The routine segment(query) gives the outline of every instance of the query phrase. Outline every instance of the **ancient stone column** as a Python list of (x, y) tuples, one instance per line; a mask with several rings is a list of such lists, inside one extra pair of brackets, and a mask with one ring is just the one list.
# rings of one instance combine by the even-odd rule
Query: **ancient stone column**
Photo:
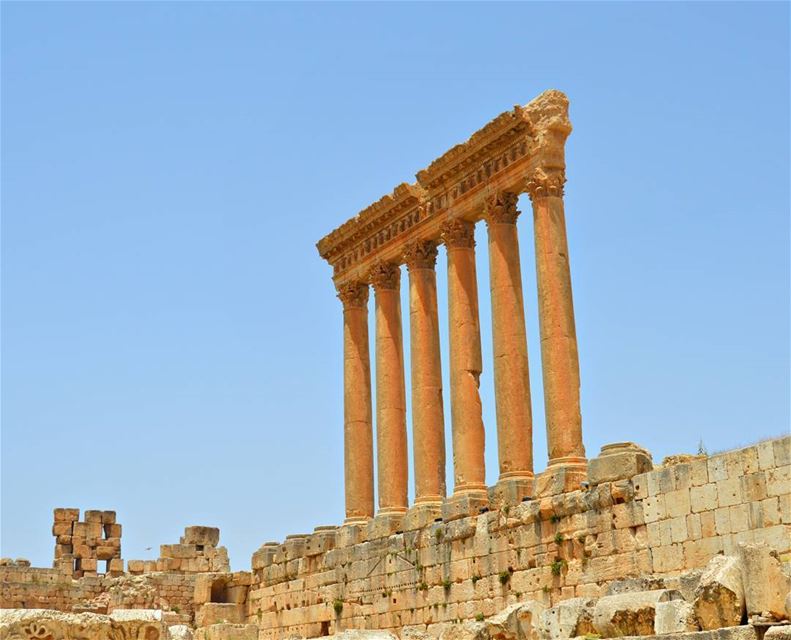
[(526, 331), (518, 237), (516, 223), (520, 211), (516, 207), (518, 195), (514, 193), (499, 193), (490, 198), (487, 204), (485, 217), (488, 231), (494, 367), (499, 465), (498, 495), (505, 503), (516, 504), (533, 492), (532, 418)]
[(543, 379), (549, 460), (549, 466), (543, 479), (537, 483), (537, 493), (556, 493), (578, 489), (586, 474), (586, 461), (581, 428), (579, 366), (563, 200), (564, 171), (560, 169), (551, 170), (537, 169), (528, 181), (526, 187), (533, 204), (534, 225)]
[(402, 515), (406, 512), (407, 504), (408, 461), (407, 456), (406, 409), (400, 295), (400, 268), (397, 264), (378, 262), (372, 269), (369, 276), (375, 292), (376, 314), (376, 390), (377, 410), (376, 415), (378, 488), (379, 509), (376, 516)]
[(451, 219), (442, 226), (442, 239), (447, 249), (450, 359), (450, 385), (454, 479), (453, 497), (443, 505), (443, 518), (451, 519), (477, 513), (480, 508), (489, 506), (485, 479), (484, 450), (485, 442), (479, 384), (482, 365), (474, 243), (474, 223), (459, 219)]
[(404, 257), (409, 275), (412, 418), (415, 489), (414, 507), (410, 511), (409, 524), (405, 524), (405, 529), (417, 528), (429, 524), (440, 515), (441, 505), (446, 495), (444, 421), (438, 315), (436, 275), (435, 269), (437, 253), (436, 243), (432, 241), (414, 241), (405, 248)]
[(368, 324), (368, 284), (352, 282), (340, 287), (338, 293), (344, 309), (344, 440), (346, 524), (364, 523), (373, 516), (374, 506), (372, 417)]

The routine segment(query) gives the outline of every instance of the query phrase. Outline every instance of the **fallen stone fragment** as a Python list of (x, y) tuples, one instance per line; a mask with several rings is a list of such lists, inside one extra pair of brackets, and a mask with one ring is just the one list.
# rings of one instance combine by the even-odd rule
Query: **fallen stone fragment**
[(454, 624), (445, 629), (440, 636), (440, 640), (488, 640), (488, 635), (486, 631), (487, 626), (485, 622), (472, 621), (467, 621), (460, 624)]
[(791, 589), (791, 578), (785, 574), (776, 553), (766, 543), (749, 544), (741, 543), (738, 547), (738, 554), (743, 570), (743, 584), (747, 616), (757, 614), (779, 620), (785, 617), (785, 600)]
[(681, 599), (658, 603), (656, 607), (655, 620), (655, 634), (675, 634), (690, 631), (697, 631), (698, 627), (697, 622), (692, 604)]
[(791, 624), (786, 624), (784, 625), (773, 625), (767, 630), (764, 636), (764, 640), (791, 640)]
[(527, 602), (513, 604), (485, 621), (486, 629), (486, 634), (490, 640), (538, 640), (539, 636), (538, 629), (540, 616), (546, 607), (541, 603), (533, 600)]
[(602, 597), (597, 603), (594, 610), (593, 624), (597, 633), (606, 638), (629, 636), (637, 636), (650, 635), (657, 633), (655, 629), (656, 609), (659, 603), (682, 599), (680, 592), (674, 590), (661, 589), (645, 592), (632, 592)]
[(582, 636), (596, 632), (593, 623), (594, 610), (596, 603), (596, 599), (579, 597), (562, 601), (553, 607), (544, 611), (541, 615), (540, 622), (540, 629), (541, 637), (550, 640), (557, 640)]
[(169, 635), (171, 640), (193, 640), (193, 633), (191, 628), (187, 625), (172, 625), (168, 627)]
[(740, 625), (745, 613), (745, 601), (742, 581), (741, 566), (737, 558), (719, 555), (714, 557), (704, 569), (694, 595), (694, 603), (695, 614), (701, 629), (707, 630)]

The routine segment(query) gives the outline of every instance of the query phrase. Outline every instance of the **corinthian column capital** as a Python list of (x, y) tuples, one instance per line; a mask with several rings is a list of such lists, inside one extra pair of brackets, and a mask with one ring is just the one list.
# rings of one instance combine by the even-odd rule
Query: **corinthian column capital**
[(400, 270), (399, 265), (392, 263), (382, 261), (378, 261), (372, 267), (369, 272), (369, 278), (375, 290), (393, 290), (398, 289), (400, 282)]
[(345, 309), (354, 308), (365, 308), (369, 297), (369, 288), (367, 284), (362, 282), (352, 281), (344, 284), (338, 287), (337, 297), (340, 299)]
[(551, 169), (537, 168), (528, 178), (526, 182), (525, 189), (528, 193), (532, 201), (544, 197), (553, 196), (562, 197), (564, 192), (564, 185), (566, 181), (565, 173), (565, 169)]
[(485, 216), (487, 224), (496, 223), (500, 223), (515, 224), (517, 219), (521, 212), (517, 208), (518, 194), (511, 192), (499, 192), (487, 198), (485, 205)]
[(446, 221), (441, 228), (441, 237), (443, 242), (447, 248), (474, 248), (475, 244), (474, 235), (474, 223), (459, 218), (455, 218)]
[(437, 247), (435, 241), (425, 240), (416, 240), (406, 245), (403, 252), (403, 258), (409, 270), (416, 269), (434, 269), (436, 263), (437, 253)]

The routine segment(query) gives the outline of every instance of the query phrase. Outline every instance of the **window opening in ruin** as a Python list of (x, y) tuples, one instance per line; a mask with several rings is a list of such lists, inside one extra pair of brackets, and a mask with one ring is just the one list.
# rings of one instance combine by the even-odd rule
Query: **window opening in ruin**
[(225, 580), (221, 579), (213, 581), (211, 588), (211, 593), (210, 602), (217, 603), (228, 603), (228, 599), (227, 584)]
[(196, 545), (196, 550), (199, 552), (203, 552), (204, 550), (204, 545)]

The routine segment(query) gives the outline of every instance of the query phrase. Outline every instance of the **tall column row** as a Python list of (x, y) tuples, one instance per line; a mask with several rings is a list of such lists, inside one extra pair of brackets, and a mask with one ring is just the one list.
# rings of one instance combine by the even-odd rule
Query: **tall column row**
[[(430, 240), (415, 241), (405, 247), (402, 257), (409, 273), (409, 296), (412, 426), (416, 503), (408, 510), (406, 408), (399, 264), (378, 262), (363, 281), (345, 284), (338, 292), (344, 306), (344, 380), (346, 523), (362, 523), (374, 516), (373, 481), (373, 440), (367, 314), (368, 282), (375, 292), (376, 420), (378, 507), (375, 519), (391, 531), (402, 525), (405, 514), (408, 528), (422, 526), (440, 516), (447, 519), (473, 514), (490, 504), (485, 478), (484, 451), (485, 436), (479, 387), (482, 364), (473, 222), (451, 217), (441, 228), (441, 240), (447, 252), (450, 390), (454, 486), (452, 495), (446, 498), (444, 420), (435, 264), (437, 244)], [(535, 493), (551, 494), (576, 488), (584, 477), (586, 461), (581, 434), (578, 361), (562, 194), (563, 176), (536, 173), (526, 185), (533, 204), (542, 360), (549, 455), (549, 469), (534, 480), (529, 369), (517, 225), (517, 193), (498, 193), (487, 200), (484, 215), (488, 237), (499, 473), (494, 495), (507, 502), (517, 502)]]

